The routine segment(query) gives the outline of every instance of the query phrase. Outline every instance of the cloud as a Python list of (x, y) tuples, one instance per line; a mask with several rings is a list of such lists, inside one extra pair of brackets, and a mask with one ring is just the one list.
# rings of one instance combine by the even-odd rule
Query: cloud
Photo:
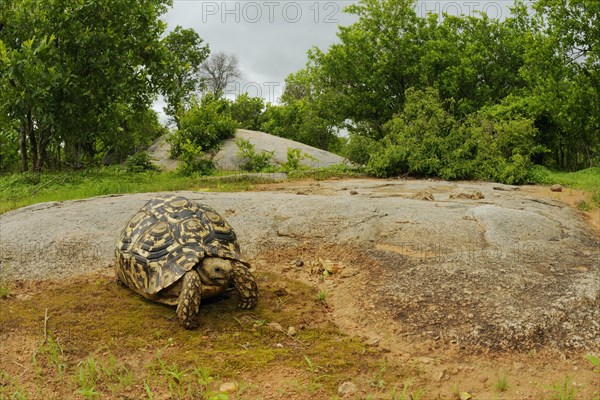
[(221, 51), (238, 55), (244, 77), (235, 90), (242, 91), (245, 87), (251, 95), (259, 94), (268, 101), (274, 102), (281, 93), (285, 77), (305, 66), (307, 60), (306, 51), (315, 46), (325, 49), (337, 39), (338, 24), (347, 25), (354, 21), (356, 17), (343, 13), (343, 8), (355, 1), (227, 1), (175, 0), (173, 8), (166, 14), (165, 19), (171, 29), (180, 24), (185, 28), (194, 28), (209, 45), (212, 52)]

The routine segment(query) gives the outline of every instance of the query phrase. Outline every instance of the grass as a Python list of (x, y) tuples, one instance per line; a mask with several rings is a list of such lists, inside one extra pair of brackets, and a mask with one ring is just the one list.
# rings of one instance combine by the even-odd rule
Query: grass
[(415, 389), (415, 391), (408, 391), (411, 385), (411, 381), (406, 381), (403, 385), (402, 391), (398, 394), (395, 386), (390, 394), (390, 400), (420, 400), (425, 392), (423, 389)]
[[(532, 169), (532, 182), (542, 184), (560, 184), (569, 188), (581, 190), (592, 193), (592, 200), (596, 207), (600, 206), (600, 167), (593, 167), (574, 172), (553, 171), (540, 166), (537, 166)], [(590, 204), (583, 207), (592, 207)]]
[[(143, 172), (127, 172), (124, 168), (116, 166), (102, 168), (60, 172), (49, 172), (41, 174), (26, 173), (0, 176), (0, 214), (21, 207), (44, 202), (83, 199), (97, 196), (117, 194), (187, 190), (194, 191), (240, 191), (251, 190), (254, 184), (271, 182), (275, 179), (267, 174), (255, 176), (237, 171), (220, 171), (214, 175), (206, 176), (187, 176), (172, 172), (147, 171)], [(292, 179), (314, 178), (323, 179), (341, 176), (350, 173), (348, 167), (334, 166), (316, 170), (306, 171)]]
[(497, 380), (495, 384), (495, 389), (499, 392), (505, 392), (508, 388), (508, 383), (507, 378), (504, 374), (497, 379)]
[(8, 298), (11, 294), (11, 291), (9, 287), (5, 284), (0, 282), (0, 299)]
[(549, 386), (552, 391), (552, 400), (575, 400), (576, 388), (568, 377), (565, 377), (563, 382), (557, 382)]
[(77, 171), (43, 173), (38, 175), (28, 174), (19, 174), (0, 176), (0, 214), (21, 207), (42, 202), (81, 199), (104, 195), (119, 194), (184, 190), (201, 191), (232, 191), (249, 190), (256, 181), (241, 176), (236, 179), (229, 179), (225, 181), (203, 177), (185, 176), (172, 172), (161, 172), (149, 171), (137, 173), (130, 173), (119, 167), (107, 167), (109, 168), (92, 169)]
[(325, 290), (321, 290), (315, 295), (315, 299), (320, 302), (324, 304), (326, 303), (327, 299), (328, 292)]
[[(149, 171), (136, 173), (127, 171), (118, 165), (104, 168), (37, 174), (26, 173), (0, 176), (0, 214), (17, 208), (42, 202), (81, 199), (104, 195), (185, 190), (198, 191), (238, 191), (251, 190), (254, 184), (271, 182), (270, 176), (257, 177), (234, 171), (220, 171), (217, 176), (186, 176), (173, 172), (165, 172)], [(575, 172), (565, 172), (553, 171), (537, 165), (531, 172), (531, 182), (542, 184), (552, 184), (557, 183), (572, 188), (591, 192), (594, 205), (588, 204), (582, 205), (586, 210), (600, 205), (600, 167), (590, 168)], [(360, 171), (344, 165), (335, 165), (316, 169), (303, 168), (288, 172), (288, 179), (312, 179), (319, 180), (337, 178), (362, 176)]]
[[(257, 398), (264, 389), (245, 383), (273, 379), (279, 390), (293, 398), (328, 398), (335, 393), (340, 382), (350, 376), (366, 386), (373, 375), (381, 375), (381, 379), (392, 384), (417, 375), (412, 369), (395, 363), (382, 370), (380, 352), (363, 344), (360, 338), (347, 336), (325, 317), (314, 323), (309, 320), (327, 312), (315, 297), (317, 291), (312, 287), (265, 272), (256, 278), (264, 283), (258, 307), (250, 312), (237, 309), (235, 299), (219, 299), (202, 303), (201, 326), (192, 332), (178, 326), (173, 308), (148, 301), (104, 277), (80, 278), (76, 281), (52, 286), (23, 298), (11, 297), (1, 301), (0, 325), (8, 332), (22, 332), (16, 347), (6, 342), (7, 362), (2, 364), (0, 398), (59, 398), (76, 393), (76, 397), (89, 399), (110, 398), (123, 394), (130, 398), (155, 398), (224, 400), (230, 396), (218, 390), (223, 382), (237, 382), (236, 399), (242, 392), (249, 398)], [(269, 328), (267, 322), (279, 322), (283, 327), (307, 325), (292, 337)], [(33, 353), (38, 348), (35, 359), (13, 363), (20, 351), (27, 351), (26, 342)], [(275, 290), (283, 285), (291, 290), (287, 302), (281, 303)], [(48, 308), (48, 339), (41, 346), (39, 337), (44, 331), (44, 311)], [(277, 378), (272, 371), (287, 371)], [(285, 379), (292, 376), (299, 378), (296, 382)]]

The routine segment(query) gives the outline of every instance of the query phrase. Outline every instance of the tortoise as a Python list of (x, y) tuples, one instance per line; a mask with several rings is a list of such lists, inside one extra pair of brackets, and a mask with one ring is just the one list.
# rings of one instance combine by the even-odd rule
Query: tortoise
[(193, 329), (199, 326), (199, 310), (201, 299), (217, 296), (233, 286), (239, 294), (238, 308), (251, 309), (257, 304), (258, 289), (248, 263), (241, 258), (240, 248), (233, 228), (211, 206), (194, 202), (180, 196), (168, 195), (149, 200), (132, 218), (125, 227), (117, 244), (115, 269), (117, 281), (150, 300), (170, 305), (177, 305), (176, 314), (181, 324), (187, 329)]

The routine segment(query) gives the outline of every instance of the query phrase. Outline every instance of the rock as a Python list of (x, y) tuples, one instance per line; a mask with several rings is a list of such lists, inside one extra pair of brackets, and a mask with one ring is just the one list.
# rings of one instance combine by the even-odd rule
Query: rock
[(422, 191), (417, 193), (412, 196), (412, 199), (430, 201), (434, 201), (434, 198), (432, 193), (428, 191)]
[(475, 191), (470, 193), (462, 192), (458, 192), (452, 193), (449, 195), (449, 199), (465, 199), (478, 200), (483, 199), (485, 198), (483, 194), (479, 191)]
[(290, 326), (288, 329), (287, 333), (289, 336), (293, 336), (296, 335), (297, 331), (293, 326)]
[(504, 191), (518, 191), (519, 189), (519, 187), (509, 186), (493, 186), (493, 190)]
[(236, 140), (241, 139), (247, 140), (255, 146), (255, 150), (258, 154), (262, 151), (273, 151), (272, 164), (280, 165), (286, 162), (288, 148), (292, 148), (299, 149), (303, 155), (308, 153), (309, 157), (302, 157), (299, 164), (314, 168), (321, 168), (330, 165), (344, 163), (345, 159), (342, 157), (304, 144), (280, 137), (261, 132), (242, 129), (238, 129), (234, 138), (228, 139), (223, 142), (218, 152), (212, 160), (219, 169), (230, 170), (239, 170), (244, 161), (239, 155), (239, 149), (236, 144)]
[(300, 259), (299, 259), (295, 261), (294, 264), (296, 267), (300, 268), (304, 266), (304, 261)]
[(341, 268), (334, 262), (330, 260), (324, 260), (320, 259), (320, 262), (324, 270), (329, 274), (335, 274), (339, 272)]
[(445, 371), (441, 370), (443, 371), (439, 371), (435, 376), (435, 380), (438, 382), (442, 381), (443, 377), (444, 379)]
[(553, 192), (562, 192), (563, 188), (560, 184), (555, 184), (551, 186), (550, 190)]
[(357, 386), (353, 383), (348, 381), (341, 384), (338, 388), (338, 395), (343, 398), (346, 397), (354, 395), (357, 391)]
[(276, 296), (281, 297), (288, 295), (290, 293), (284, 288), (280, 288), (276, 290), (275, 293)]
[(222, 384), (221, 383), (219, 391), (222, 393), (234, 393), (238, 391), (239, 387), (237, 383), (235, 382), (226, 382)]
[(277, 343), (276, 345), (276, 349), (277, 348), (281, 349), (284, 348), (283, 344), (281, 343)]
[(351, 190), (349, 193), (351, 194), (349, 195), (356, 195), (359, 193), (355, 190)]
[(342, 278), (348, 278), (354, 276), (358, 274), (358, 270), (351, 268), (343, 268), (340, 274), (341, 279)]
[(271, 323), (267, 323), (267, 326), (271, 328), (272, 330), (276, 331), (283, 332), (283, 327), (277, 322), (269, 322)]

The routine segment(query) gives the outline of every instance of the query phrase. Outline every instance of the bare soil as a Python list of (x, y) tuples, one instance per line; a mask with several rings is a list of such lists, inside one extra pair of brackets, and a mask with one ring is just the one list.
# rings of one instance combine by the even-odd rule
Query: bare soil
[[(97, 375), (92, 398), (211, 398), (224, 382), (236, 382), (239, 388), (228, 396), (235, 399), (334, 399), (342, 382), (352, 381), (358, 390), (344, 398), (397, 399), (403, 390), (426, 399), (466, 398), (467, 393), (475, 399), (551, 399), (558, 387), (576, 388), (578, 399), (590, 399), (599, 393), (600, 375), (583, 357), (600, 351), (600, 283), (598, 210), (584, 213), (567, 205), (588, 195), (567, 190), (557, 195), (545, 187), (514, 187), (483, 183), (456, 183), (427, 181), (337, 180), (324, 182), (291, 182), (257, 186), (254, 193), (182, 193), (189, 198), (214, 205), (233, 225), (258, 278), (261, 296), (258, 308), (250, 312), (235, 309), (235, 300), (227, 297), (202, 305), (202, 326), (196, 331), (185, 331), (177, 325), (172, 308), (152, 303), (115, 284), (112, 271), (112, 247), (123, 224), (153, 193), (33, 206), (0, 216), (1, 260), (0, 279), (10, 291), (0, 302), (0, 398), (9, 398), (15, 393), (26, 393), (28, 398), (84, 398), (82, 374), (91, 357), (105, 369)], [(199, 367), (209, 368), (212, 381), (198, 379)], [(131, 382), (118, 380), (119, 371), (131, 371)]]

